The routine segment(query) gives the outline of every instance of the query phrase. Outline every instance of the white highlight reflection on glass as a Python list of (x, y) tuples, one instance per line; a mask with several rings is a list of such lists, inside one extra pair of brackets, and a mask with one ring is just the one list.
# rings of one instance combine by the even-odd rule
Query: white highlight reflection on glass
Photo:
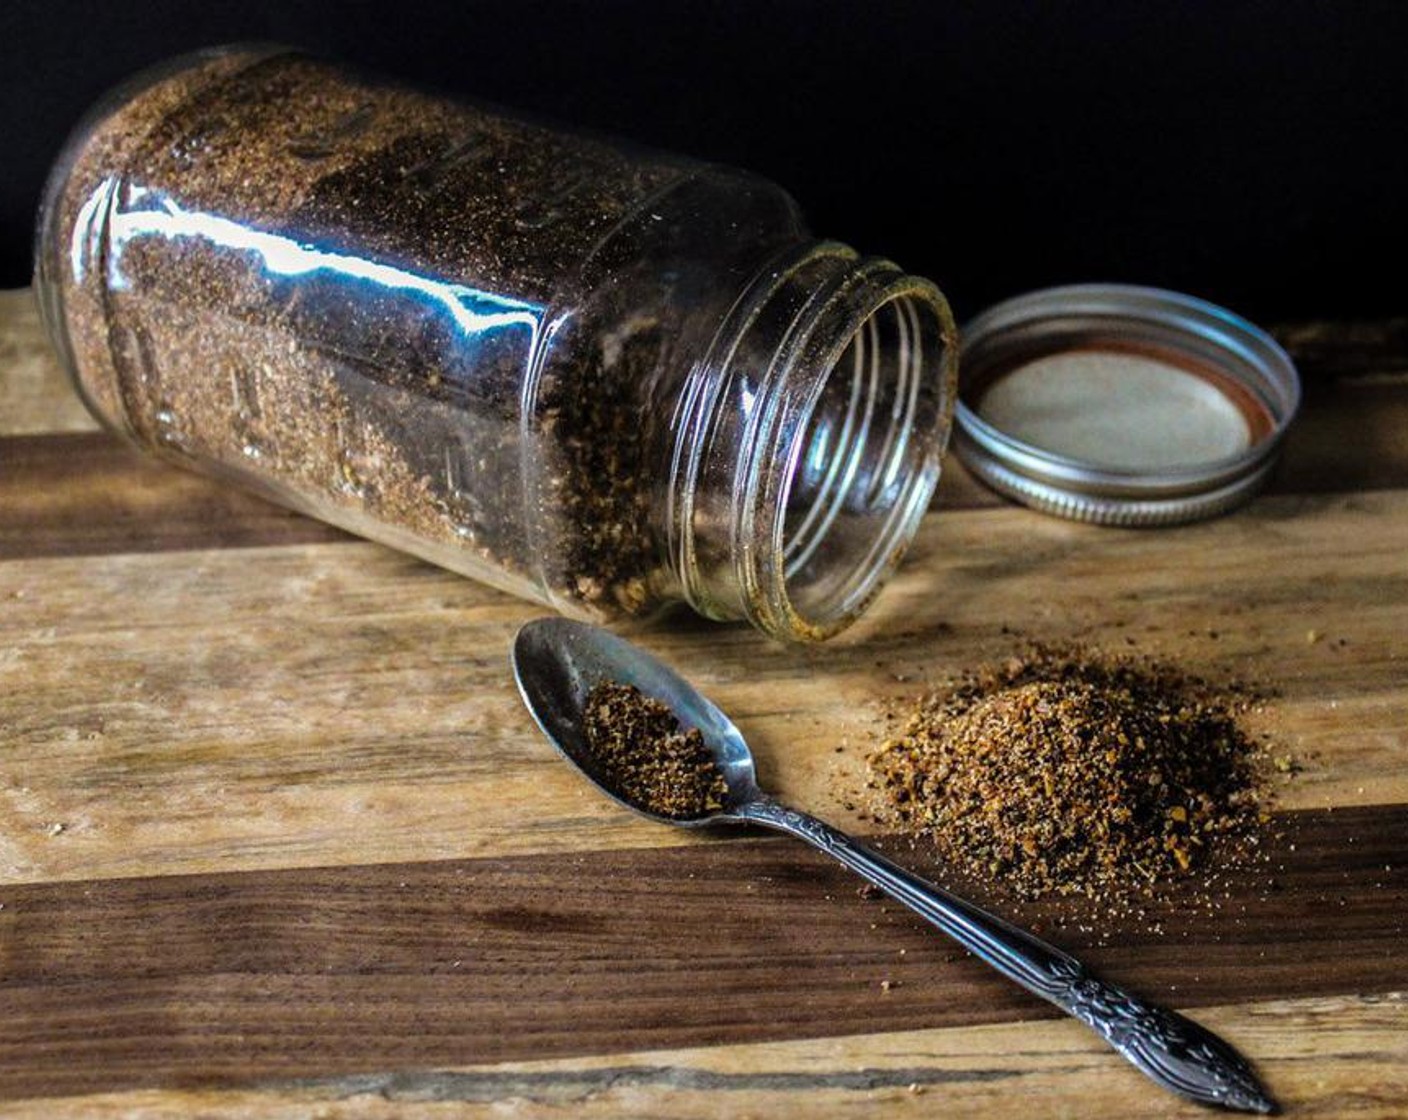
[[(107, 236), (110, 266), (109, 287), (120, 291), (130, 287), (130, 280), (122, 271), (122, 254), (131, 241), (148, 237), (172, 240), (183, 238), (203, 240), (221, 248), (258, 255), (268, 273), (292, 278), (322, 272), (370, 283), (384, 289), (418, 294), (441, 306), (464, 334), (473, 335), (516, 326), (527, 327), (535, 340), (544, 314), (542, 307), (459, 284), (425, 277), (389, 264), (302, 244), (288, 236), (255, 229), (223, 216), (187, 209), (169, 198), (140, 187), (127, 192), (127, 205), (151, 203), (147, 206), (121, 209), (117, 201), (119, 183), (106, 179), (86, 201), (75, 224), (70, 249), (75, 280), (83, 280), (85, 262), (96, 251), (96, 230), (103, 229)], [(107, 209), (106, 220), (100, 225), (96, 218), (100, 210)]]

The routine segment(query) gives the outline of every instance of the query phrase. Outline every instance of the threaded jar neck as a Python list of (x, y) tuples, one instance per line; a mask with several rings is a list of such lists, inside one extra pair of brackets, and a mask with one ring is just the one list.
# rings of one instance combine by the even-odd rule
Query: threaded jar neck
[(868, 605), (909, 546), (934, 490), (950, 427), (956, 383), (956, 331), (947, 304), (934, 285), (836, 243), (811, 242), (791, 250), (762, 271), (736, 301), (687, 383), (678, 414), (665, 535), (685, 598), (702, 614), (721, 619), (746, 619), (776, 638), (795, 641), (822, 640), (849, 625)]

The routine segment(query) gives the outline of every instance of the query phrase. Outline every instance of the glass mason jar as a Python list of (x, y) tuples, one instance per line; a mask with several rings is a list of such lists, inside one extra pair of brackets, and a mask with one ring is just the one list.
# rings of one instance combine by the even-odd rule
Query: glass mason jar
[(80, 125), (53, 171), (38, 225), (36, 284), (48, 329), (89, 408), (108, 425), (164, 459), (236, 482), (303, 512), (577, 617), (639, 615), (681, 599), (712, 619), (746, 619), (779, 639), (824, 639), (863, 611), (910, 541), (936, 484), (954, 401), (955, 327), (934, 285), (808, 233), (792, 199), (776, 186), (747, 174), (545, 127), (507, 113), (434, 98), (281, 48), (230, 47), (182, 57), (110, 94)]

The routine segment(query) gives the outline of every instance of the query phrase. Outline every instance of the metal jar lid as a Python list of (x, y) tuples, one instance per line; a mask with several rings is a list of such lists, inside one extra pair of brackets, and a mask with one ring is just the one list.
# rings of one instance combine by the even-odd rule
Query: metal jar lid
[(1018, 297), (987, 310), (963, 330), (956, 449), (970, 470), (995, 489), (1043, 512), (1093, 523), (1128, 526), (1170, 525), (1221, 514), (1249, 499), (1267, 478), (1300, 400), (1300, 380), (1291, 359), (1266, 332), (1220, 307), (1180, 293), (1141, 287), (1099, 284), (1053, 288)]

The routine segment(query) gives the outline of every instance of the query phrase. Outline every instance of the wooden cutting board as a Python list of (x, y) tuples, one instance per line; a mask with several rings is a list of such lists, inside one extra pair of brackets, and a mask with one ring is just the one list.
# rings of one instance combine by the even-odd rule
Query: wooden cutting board
[[(136, 455), (94, 428), (49, 358), (26, 292), (0, 293), (0, 1111), (15, 1115), (88, 1114), (734, 1116), (1206, 1116), (1157, 1090), (1081, 1028), (999, 978), (894, 905), (859, 898), (854, 880), (794, 843), (755, 835), (701, 836), (651, 825), (607, 803), (557, 760), (522, 710), (505, 669), (510, 636), (536, 608)], [(1408, 322), (1303, 325), (1280, 331), (1307, 377), (1307, 404), (1272, 492), (1238, 515), (1173, 531), (1119, 531), (1068, 524), (999, 502), (949, 464), (939, 502), (902, 573), (856, 630), (820, 649), (781, 649), (749, 631), (684, 619), (634, 632), (731, 711), (757, 750), (764, 780), (797, 804), (863, 833), (863, 758), (883, 733), (885, 707), (913, 700), (927, 683), (1014, 649), (1016, 635), (1134, 647), (1214, 677), (1243, 677), (1275, 691), (1250, 723), (1303, 768), (1280, 781), (1275, 888), (1237, 880), (1211, 913), (1175, 899), (1155, 912), (1165, 932), (1086, 920), (1079, 907), (1006, 909), (1023, 921), (1065, 920), (1052, 937), (1118, 982), (1194, 1014), (1250, 1055), (1290, 1115), (1399, 1116), (1408, 1102)], [(904, 860), (939, 875), (931, 854), (890, 845)]]

